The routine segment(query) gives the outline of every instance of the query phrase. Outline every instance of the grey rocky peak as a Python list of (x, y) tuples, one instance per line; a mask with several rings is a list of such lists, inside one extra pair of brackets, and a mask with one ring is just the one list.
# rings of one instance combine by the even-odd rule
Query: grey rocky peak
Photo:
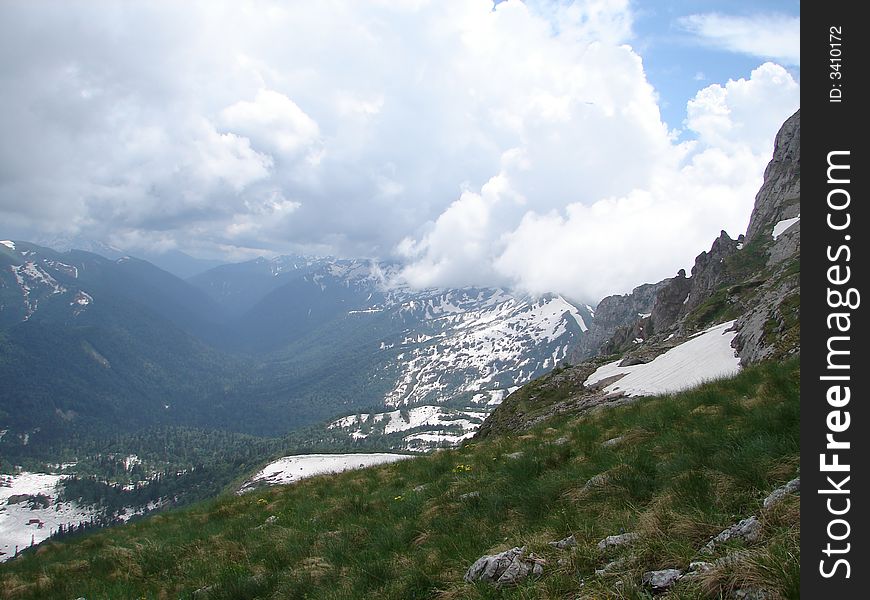
[(466, 572), (464, 579), (467, 583), (473, 583), (477, 581), (483, 581), (498, 586), (513, 586), (530, 576), (537, 576), (542, 574), (545, 561), (531, 553), (527, 555), (525, 546), (521, 547), (516, 547), (494, 555), (485, 555), (478, 559)]
[(746, 243), (750, 243), (762, 234), (770, 234), (775, 223), (797, 216), (800, 212), (800, 109), (782, 125), (776, 137), (773, 157), (767, 166), (764, 175), (764, 182), (757, 196), (746, 235)]
[(705, 301), (721, 286), (729, 282), (729, 275), (724, 262), (738, 251), (739, 242), (731, 238), (726, 231), (722, 230), (719, 237), (713, 243), (709, 252), (701, 252), (696, 258), (691, 273), (692, 290), (686, 302), (683, 314), (687, 314), (699, 306)]
[[(723, 230), (708, 251), (701, 252), (696, 258), (690, 277), (686, 277), (684, 269), (659, 289), (651, 312), (650, 323), (650, 333), (660, 334), (673, 329), (682, 330), (687, 327), (679, 327), (680, 321), (710, 299), (717, 290), (725, 284), (729, 283), (728, 258), (737, 253), (741, 242), (734, 240)], [(684, 334), (690, 331), (679, 331)]]
[(656, 296), (654, 305), (651, 311), (651, 324), (655, 331), (663, 331), (672, 326), (680, 317), (684, 313), (685, 307), (689, 298), (693, 282), (687, 277), (684, 269), (680, 269), (676, 277), (670, 280), (668, 284), (660, 288)]

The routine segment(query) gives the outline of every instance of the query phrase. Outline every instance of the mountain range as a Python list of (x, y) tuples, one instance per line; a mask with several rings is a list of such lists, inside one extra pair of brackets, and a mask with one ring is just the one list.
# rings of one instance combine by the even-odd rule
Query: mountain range
[(475, 425), (507, 394), (571, 355), (594, 319), (592, 309), (553, 293), (535, 297), (489, 288), (415, 290), (399, 283), (399, 266), (367, 260), (288, 256), (222, 265), (183, 280), (147, 262), (92, 243), (90, 247), (109, 256), (80, 250), (58, 251), (21, 240), (0, 242), (0, 369), (4, 384), (0, 397), (0, 430), (10, 431), (0, 443), (26, 442), (32, 446), (68, 437), (69, 432), (133, 431), (146, 426), (166, 424), (225, 429), (260, 435), (281, 435), (294, 428), (348, 415), (420, 407), (440, 417), (410, 428), (423, 436), (403, 444), (426, 448), (465, 432), (455, 417), (472, 410)]

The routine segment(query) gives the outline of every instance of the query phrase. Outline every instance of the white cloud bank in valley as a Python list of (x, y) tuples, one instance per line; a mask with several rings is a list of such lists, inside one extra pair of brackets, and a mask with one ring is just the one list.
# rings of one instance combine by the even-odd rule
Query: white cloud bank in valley
[(407, 280), (417, 285), (510, 285), (532, 292), (557, 291), (588, 301), (675, 273), (710, 243), (722, 227), (737, 236), (745, 227), (778, 126), (799, 106), (799, 86), (784, 68), (767, 62), (742, 79), (705, 87), (688, 103), (685, 127), (698, 139), (680, 143), (661, 120), (657, 95), (646, 77), (641, 56), (630, 46), (632, 19), (627, 0), (598, 0), (569, 4), (538, 1), (435, 0), (218, 3), (204, 0), (189, 3), (71, 2), (45, 9), (28, 2), (4, 2), (0, 27), (0, 117), (0, 218), (17, 230), (79, 234), (128, 247), (150, 245), (239, 258), (287, 250), (404, 259)]

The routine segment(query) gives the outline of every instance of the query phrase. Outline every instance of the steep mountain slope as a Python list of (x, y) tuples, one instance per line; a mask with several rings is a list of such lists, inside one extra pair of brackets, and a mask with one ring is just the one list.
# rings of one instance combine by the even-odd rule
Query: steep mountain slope
[(182, 281), (143, 261), (123, 258), (114, 261), (82, 251), (61, 253), (22, 242), (6, 241), (0, 248), (0, 380), (0, 413), (2, 428), (15, 431), (3, 443), (28, 436), (28, 431), (39, 429), (44, 439), (65, 432), (137, 427), (166, 422), (189, 423), (208, 413), (205, 397), (224, 393), (230, 383), (226, 374), (239, 368), (190, 334), (210, 326), (202, 316), (212, 310), (209, 299)]
[(249, 311), (268, 294), (291, 281), (308, 273), (320, 262), (316, 259), (290, 255), (273, 259), (259, 258), (249, 261), (219, 266), (189, 278), (190, 283), (210, 296), (228, 315), (238, 316)]

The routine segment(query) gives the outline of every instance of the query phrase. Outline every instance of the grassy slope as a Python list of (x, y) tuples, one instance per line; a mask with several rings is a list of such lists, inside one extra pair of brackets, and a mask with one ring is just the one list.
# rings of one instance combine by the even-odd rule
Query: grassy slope
[[(568, 598), (648, 598), (636, 583), (645, 569), (685, 567), (708, 538), (741, 518), (757, 513), (764, 524), (764, 537), (737, 566), (716, 570), (699, 583), (680, 582), (671, 598), (716, 598), (743, 580), (760, 583), (783, 598), (799, 597), (799, 498), (791, 498), (771, 512), (760, 512), (761, 501), (770, 490), (796, 475), (799, 453), (799, 362), (749, 368), (734, 379), (712, 383), (690, 392), (581, 416), (560, 415), (521, 435), (495, 437), (458, 449), (382, 467), (316, 478), (239, 497), (226, 497), (64, 543), (54, 542), (0, 567), (2, 598), (190, 598), (197, 589), (212, 586), (195, 598)], [(478, 556), (523, 544), (548, 560), (543, 577), (506, 590), (462, 583), (463, 572)], [(641, 532), (643, 540), (623, 554), (634, 556), (621, 573), (598, 579), (593, 571), (619, 554), (599, 554), (596, 541), (621, 530)], [(580, 545), (561, 552), (546, 543), (574, 533)], [(584, 485), (593, 476), (607, 472), (607, 483), (584, 492)], [(624, 434), (621, 444), (603, 447), (601, 442)], [(614, 583), (624, 576), (627, 581), (618, 595)], [(479, 497), (461, 499), (462, 493), (480, 491)], [(270, 515), (278, 518), (274, 524), (263, 524)], [(566, 436), (569, 443), (553, 443)]]

